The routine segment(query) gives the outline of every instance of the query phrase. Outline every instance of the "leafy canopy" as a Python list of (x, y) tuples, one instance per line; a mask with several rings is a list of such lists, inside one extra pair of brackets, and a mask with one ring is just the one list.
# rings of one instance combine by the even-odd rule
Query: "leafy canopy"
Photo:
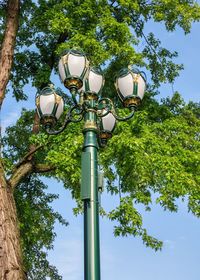
[[(57, 57), (65, 50), (69, 48), (77, 48), (81, 49), (86, 53), (94, 65), (106, 65), (107, 79), (112, 82), (114, 74), (120, 68), (132, 64), (145, 67), (150, 70), (154, 86), (158, 86), (160, 82), (167, 81), (172, 82), (177, 76), (179, 71), (183, 67), (173, 62), (173, 58), (177, 56), (176, 52), (172, 53), (161, 46), (161, 42), (152, 33), (145, 35), (144, 32), (145, 25), (152, 21), (164, 23), (169, 32), (174, 31), (177, 27), (181, 27), (186, 34), (190, 31), (191, 23), (200, 19), (200, 8), (196, 1), (174, 1), (170, 0), (154, 1), (134, 1), (130, 0), (124, 1), (89, 0), (85, 1), (78, 0), (74, 1), (69, 1), (63, 0), (57, 1), (51, 0), (47, 1), (43, 0), (33, 1), (23, 1), (21, 7), (21, 23), (18, 35), (17, 44), (15, 52), (15, 58), (11, 81), (14, 96), (19, 100), (27, 97), (23, 91), (23, 86), (31, 81), (33, 86), (40, 88), (49, 83), (51, 78), (51, 73), (53, 69), (57, 72)], [(144, 37), (146, 41), (142, 51), (138, 53), (135, 48)], [(4, 27), (2, 24), (2, 32)], [(108, 92), (110, 87), (109, 83)]]

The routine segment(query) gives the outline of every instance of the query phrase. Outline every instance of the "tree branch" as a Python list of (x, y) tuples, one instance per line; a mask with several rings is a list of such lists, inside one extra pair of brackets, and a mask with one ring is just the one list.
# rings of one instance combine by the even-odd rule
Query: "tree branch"
[(59, 36), (59, 37), (56, 43), (54, 49), (53, 47), (52, 52), (50, 56), (50, 57), (46, 63), (48, 64), (51, 70), (53, 69), (55, 61), (56, 55), (55, 57), (55, 52), (58, 45), (64, 42), (65, 42), (66, 38), (67, 40), (68, 34), (66, 33), (61, 33)]
[(54, 166), (52, 166), (44, 164), (36, 164), (34, 167), (33, 172), (38, 173), (45, 173), (50, 172), (55, 170), (57, 168)]
[(24, 156), (22, 160), (21, 160), (14, 166), (13, 170), (16, 170), (18, 167), (26, 162), (31, 160), (34, 153), (43, 147), (45, 145), (38, 145), (40, 146), (32, 147), (32, 149), (30, 149), (30, 151)]
[(48, 165), (44, 164), (34, 164), (34, 162), (32, 161), (28, 161), (26, 162), (25, 162), (17, 168), (15, 172), (13, 173), (8, 182), (12, 189), (14, 189), (22, 180), (24, 178), (31, 173), (46, 173), (52, 171), (54, 171), (56, 168), (53, 166)]
[(11, 176), (8, 182), (11, 188), (13, 189), (19, 184), (22, 179), (33, 171), (33, 165), (31, 161), (27, 162), (19, 166)]

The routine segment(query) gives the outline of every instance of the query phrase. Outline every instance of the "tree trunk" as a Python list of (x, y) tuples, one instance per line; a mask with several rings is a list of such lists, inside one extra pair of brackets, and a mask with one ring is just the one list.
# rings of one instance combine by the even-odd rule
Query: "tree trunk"
[(26, 276), (23, 270), (22, 258), (22, 254), (20, 245), (19, 228), (17, 217), (16, 207), (13, 195), (13, 192), (9, 186), (0, 183), (0, 280), (25, 280)]
[[(13, 195), (13, 190), (7, 182), (5, 177), (2, 163), (0, 161), (0, 280), (22, 280), (27, 279), (23, 270), (22, 255), (20, 246), (19, 227), (17, 217), (16, 207)], [(6, 22), (6, 26), (3, 41), (1, 46), (0, 57), (0, 111), (5, 96), (5, 92), (7, 84), (9, 80), (11, 68), (12, 67), (14, 50), (19, 21), (19, 12), (20, 0), (7, 0)]]
[(16, 38), (16, 34), (18, 29), (19, 13), (19, 0), (8, 0), (7, 2), (7, 6), (6, 27), (3, 42), (1, 47), (0, 58), (0, 110), (4, 99), (6, 87), (9, 80), (11, 68), (12, 67), (14, 50)]

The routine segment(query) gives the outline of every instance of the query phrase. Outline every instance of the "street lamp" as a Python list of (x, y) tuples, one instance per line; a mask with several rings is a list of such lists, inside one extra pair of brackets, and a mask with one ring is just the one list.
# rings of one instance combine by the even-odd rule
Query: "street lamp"
[(55, 124), (64, 111), (64, 102), (62, 98), (52, 86), (44, 89), (36, 94), (36, 103), (38, 115), (48, 134), (58, 134), (62, 132), (70, 122), (81, 122), (84, 118), (84, 124), (83, 128), (84, 140), (81, 164), (81, 198), (84, 204), (84, 280), (100, 280), (100, 259), (99, 236), (99, 213), (98, 190), (98, 168), (97, 155), (99, 147), (105, 147), (108, 141), (111, 137), (117, 121), (124, 121), (132, 118), (144, 95), (146, 84), (145, 79), (143, 74), (137, 70), (123, 69), (116, 78), (115, 83), (118, 95), (124, 106), (130, 110), (129, 116), (121, 117), (116, 114), (115, 107), (111, 99), (100, 95), (104, 85), (104, 78), (102, 73), (98, 68), (94, 68), (89, 65), (89, 62), (84, 54), (78, 51), (70, 50), (63, 55), (59, 61), (59, 73), (61, 81), (70, 92), (72, 97), (73, 105), (67, 111), (65, 119), (62, 126), (57, 130), (54, 129)]

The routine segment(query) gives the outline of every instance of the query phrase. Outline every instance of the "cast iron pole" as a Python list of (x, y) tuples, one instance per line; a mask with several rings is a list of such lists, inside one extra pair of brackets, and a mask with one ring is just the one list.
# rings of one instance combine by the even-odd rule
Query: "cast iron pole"
[[(83, 132), (84, 134), (84, 142), (82, 156), (82, 180), (81, 195), (84, 202), (84, 280), (100, 280), (100, 257), (99, 224), (99, 213), (98, 190), (98, 164), (97, 157), (98, 149), (97, 136), (96, 113), (94, 109), (90, 111), (85, 113), (85, 124)], [(95, 100), (89, 100), (91, 107), (95, 107)]]

